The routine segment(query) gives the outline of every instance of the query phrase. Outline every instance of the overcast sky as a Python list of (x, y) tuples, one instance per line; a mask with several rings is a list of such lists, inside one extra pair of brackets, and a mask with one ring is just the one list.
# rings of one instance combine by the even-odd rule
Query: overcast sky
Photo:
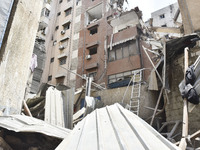
[(127, 7), (129, 8), (127, 9), (135, 8), (137, 5), (141, 11), (142, 9), (143, 15), (143, 19), (144, 21), (148, 20), (151, 16), (151, 12), (153, 12), (162, 8), (169, 5), (174, 3), (178, 1), (176, 0), (128, 0), (129, 5), (128, 6), (124, 5)]

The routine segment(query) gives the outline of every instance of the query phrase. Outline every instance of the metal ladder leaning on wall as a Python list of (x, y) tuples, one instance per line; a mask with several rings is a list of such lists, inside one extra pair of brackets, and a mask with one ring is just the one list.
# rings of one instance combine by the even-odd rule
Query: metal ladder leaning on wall
[(136, 70), (138, 71), (134, 71), (133, 78), (132, 77), (132, 82), (131, 97), (129, 106), (129, 110), (137, 115), (139, 115), (140, 100), (141, 90), (142, 73), (142, 70)]

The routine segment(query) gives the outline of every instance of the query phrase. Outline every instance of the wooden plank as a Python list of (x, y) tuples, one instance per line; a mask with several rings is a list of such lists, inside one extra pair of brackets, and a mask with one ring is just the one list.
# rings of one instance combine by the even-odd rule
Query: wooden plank
[[(186, 98), (184, 98), (183, 114), (183, 118), (182, 133), (182, 139), (181, 139), (179, 147), (183, 150), (185, 150), (187, 146), (186, 137), (187, 139), (188, 133), (188, 106), (187, 102), (188, 103)], [(185, 74), (188, 67), (188, 49), (189, 51), (188, 47), (186, 47), (184, 52), (185, 54), (185, 72), (184, 70)], [(185, 76), (184, 74), (184, 78), (185, 80)]]
[(153, 122), (158, 108), (161, 98), (163, 91), (163, 87), (162, 87), (159, 95), (155, 109), (153, 114), (152, 119), (150, 123), (151, 127), (153, 124)]

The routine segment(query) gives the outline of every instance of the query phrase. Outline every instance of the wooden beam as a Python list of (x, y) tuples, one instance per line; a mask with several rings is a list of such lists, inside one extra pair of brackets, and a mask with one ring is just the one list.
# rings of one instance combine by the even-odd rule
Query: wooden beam
[(25, 114), (31, 117), (32, 117), (32, 115), (25, 101), (26, 100), (23, 100), (24, 110)]
[[(184, 98), (183, 114), (183, 118), (182, 133), (182, 138), (180, 142), (179, 147), (183, 150), (185, 150), (187, 146), (186, 137), (187, 139), (188, 133), (188, 103), (186, 98)], [(186, 47), (184, 52), (185, 54), (185, 71), (184, 78), (185, 80), (186, 71), (188, 67), (188, 50), (190, 50)]]
[(156, 106), (154, 110), (154, 111), (150, 124), (152, 127), (154, 119), (159, 105), (163, 91), (163, 87), (162, 87), (158, 98)]

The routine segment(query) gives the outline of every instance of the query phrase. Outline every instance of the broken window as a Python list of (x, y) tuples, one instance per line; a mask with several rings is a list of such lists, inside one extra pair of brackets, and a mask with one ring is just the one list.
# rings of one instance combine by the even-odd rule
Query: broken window
[(159, 16), (160, 18), (161, 19), (165, 18), (165, 14), (163, 14)]
[(87, 15), (86, 19), (87, 19), (86, 23), (87, 25), (93, 23), (102, 18), (102, 3), (90, 9), (86, 12), (86, 17)]
[(108, 50), (109, 60), (110, 62), (113, 61), (128, 57), (130, 56), (139, 54), (139, 52), (136, 45), (136, 41), (134, 40), (130, 40), (132, 41), (129, 41), (125, 43), (115, 46), (114, 46), (112, 50)]
[[(108, 87), (111, 88), (115, 88), (120, 87), (127, 86), (134, 72), (132, 71), (128, 71), (126, 72), (120, 73), (108, 76)], [(115, 84), (116, 81), (118, 84)]]
[(59, 4), (62, 3), (63, 0), (60, 0), (59, 3)]
[(90, 34), (91, 35), (93, 35), (97, 33), (98, 31), (98, 27), (96, 26), (94, 27), (90, 29), (89, 28)]
[(52, 79), (52, 75), (48, 76), (48, 81), (51, 81)]
[(65, 16), (67, 16), (71, 14), (71, 12), (72, 8), (68, 8), (70, 9), (65, 10)]
[(97, 54), (97, 46), (95, 46), (87, 49), (89, 49), (89, 55), (92, 55)]
[(54, 57), (52, 57), (50, 61), (50, 63), (54, 62)]
[(67, 30), (70, 29), (70, 22), (67, 23), (63, 25), (63, 30)]
[(59, 59), (59, 64), (61, 65), (66, 64), (66, 57), (63, 57)]

